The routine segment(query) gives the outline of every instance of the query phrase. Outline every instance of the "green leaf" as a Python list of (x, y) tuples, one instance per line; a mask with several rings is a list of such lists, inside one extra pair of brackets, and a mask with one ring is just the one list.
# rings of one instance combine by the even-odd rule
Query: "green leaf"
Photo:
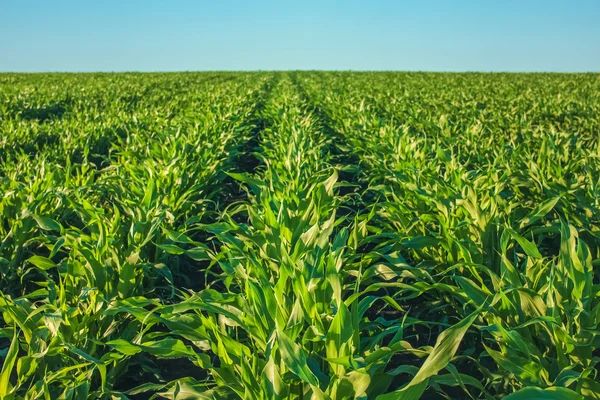
[(351, 371), (342, 379), (349, 382), (350, 382), (353, 388), (355, 398), (359, 398), (366, 395), (366, 390), (368, 389), (371, 382), (371, 376), (367, 373), (356, 371)]
[(57, 311), (53, 313), (45, 313), (43, 316), (44, 324), (53, 335), (56, 336), (58, 332), (60, 327), (64, 322), (63, 316), (61, 315), (60, 311)]
[(121, 353), (130, 356), (134, 355), (142, 351), (140, 346), (132, 344), (125, 340), (121, 339), (117, 339), (112, 341), (106, 342), (106, 346), (107, 345)]
[(181, 340), (170, 338), (160, 340), (142, 343), (141, 346), (143, 350), (155, 356), (163, 358), (180, 357), (196, 357), (197, 355), (190, 347), (185, 345)]
[(510, 234), (518, 243), (522, 248), (525, 253), (529, 256), (537, 259), (541, 259), (543, 258), (534, 244), (520, 235), (516, 232), (510, 229), (506, 229)]
[(461, 342), (464, 335), (480, 313), (481, 307), (455, 325), (447, 329), (440, 334), (432, 351), (425, 361), (410, 384), (417, 384), (436, 374), (446, 366), (454, 356)]
[(279, 373), (278, 367), (274, 361), (275, 360), (271, 357), (266, 364), (262, 372), (262, 385), (264, 389), (267, 393), (270, 399), (280, 399), (285, 397), (286, 391), (286, 386), (281, 377)]
[(170, 254), (177, 255), (184, 254), (184, 250), (179, 247), (179, 246), (171, 244), (157, 244), (156, 246), (166, 252)]
[(411, 249), (421, 249), (429, 247), (436, 246), (439, 242), (439, 240), (433, 237), (429, 236), (416, 236), (408, 240), (404, 240), (400, 242), (401, 246)]
[(278, 329), (277, 332), (277, 342), (280, 350), (282, 361), (288, 368), (304, 382), (317, 387), (319, 383), (317, 378), (308, 367), (307, 362), (307, 354), (300, 346), (295, 343), (282, 331)]
[(338, 179), (338, 173), (336, 169), (332, 174), (323, 184), (327, 194), (331, 196), (333, 196), (333, 188)]
[(192, 248), (194, 249), (185, 250), (185, 254), (192, 259), (196, 261), (206, 261), (211, 259), (210, 257), (208, 248), (206, 247), (198, 246), (200, 247)]
[(491, 349), (484, 345), (487, 352), (499, 366), (514, 374), (520, 381), (526, 384), (541, 385), (543, 384), (543, 380), (542, 376), (543, 372), (543, 367), (537, 363), (522, 357), (512, 356), (506, 355), (492, 349)]
[(146, 188), (145, 192), (144, 197), (142, 200), (142, 205), (144, 206), (145, 210), (149, 210), (151, 207), (152, 201), (155, 195), (156, 189), (155, 185), (155, 181), (153, 178), (149, 178), (147, 187)]
[(17, 333), (17, 329), (15, 327), (12, 340), (7, 354), (4, 360), (0, 374), (0, 398), (5, 398), (10, 392), (12, 388), (10, 384), (10, 377), (15, 363), (17, 359), (17, 355), (19, 350), (19, 341)]
[[(351, 341), (354, 331), (352, 321), (352, 317), (347, 307), (344, 302), (341, 302), (338, 310), (331, 324), (326, 336), (326, 352), (327, 358), (334, 359), (351, 355), (350, 341)], [(336, 374), (342, 374), (345, 372), (343, 366), (339, 365), (333, 365)]]
[(53, 261), (48, 258), (42, 256), (34, 255), (28, 259), (28, 262), (43, 270), (47, 270), (56, 267), (56, 265)]
[(96, 358), (68, 343), (66, 343), (62, 344), (69, 349), (72, 352), (85, 360), (93, 363), (97, 365), (103, 365), (105, 362)]
[(418, 399), (425, 389), (429, 377), (435, 375), (449, 363), (456, 353), (464, 335), (481, 311), (481, 307), (455, 325), (447, 329), (440, 334), (432, 351), (427, 358), (424, 363), (408, 385), (398, 391), (378, 397), (377, 400), (389, 400), (396, 399), (400, 400), (413, 399)]
[(521, 229), (535, 223), (549, 213), (556, 205), (561, 198), (561, 196), (558, 196), (547, 200), (534, 209), (525, 217), (521, 221), (519, 227)]
[(537, 388), (539, 387), (528, 386), (503, 398), (506, 400), (583, 400), (584, 397), (567, 388), (559, 387), (549, 387), (545, 389)]
[(37, 215), (33, 215), (33, 217), (37, 223), (40, 228), (47, 231), (59, 231), (61, 230), (61, 226), (58, 222), (51, 218)]
[(170, 383), (169, 389), (163, 392), (157, 393), (162, 398), (176, 400), (199, 400), (234, 399), (233, 394), (229, 388), (225, 387), (221, 387), (213, 389), (209, 389), (207, 383), (199, 382), (192, 378), (186, 377)]
[(240, 182), (245, 183), (251, 188), (255, 195), (259, 195), (261, 191), (261, 186), (265, 185), (262, 181), (252, 178), (245, 174), (240, 173), (226, 172), (227, 175)]
[(63, 246), (66, 240), (62, 237), (61, 237), (57, 239), (52, 248), (52, 250), (48, 258), (53, 258)]

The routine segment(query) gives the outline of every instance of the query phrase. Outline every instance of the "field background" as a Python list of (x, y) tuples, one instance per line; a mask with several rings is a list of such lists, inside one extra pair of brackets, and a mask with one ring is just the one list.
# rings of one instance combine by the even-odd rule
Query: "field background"
[(0, 74), (0, 399), (142, 399), (146, 398), (209, 399), (464, 399), (600, 399), (600, 74), (492, 74), (304, 72), (204, 73), (104, 74)]

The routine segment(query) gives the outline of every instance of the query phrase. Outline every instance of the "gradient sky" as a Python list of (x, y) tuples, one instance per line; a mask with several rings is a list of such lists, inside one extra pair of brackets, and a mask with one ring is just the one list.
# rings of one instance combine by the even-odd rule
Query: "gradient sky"
[(61, 0), (0, 0), (0, 71), (140, 71), (306, 69), (466, 71), (600, 71), (600, 0), (515, 0), (327, 1), (247, 1), (225, 0), (204, 1), (110, 0), (89, 1)]

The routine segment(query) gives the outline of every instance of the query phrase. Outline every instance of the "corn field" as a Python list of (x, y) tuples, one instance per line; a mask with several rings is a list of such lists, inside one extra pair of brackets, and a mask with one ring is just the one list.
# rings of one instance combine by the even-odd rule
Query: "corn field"
[(458, 74), (374, 72), (207, 72), (135, 74), (0, 74), (0, 399), (487, 399), (600, 399), (600, 74)]

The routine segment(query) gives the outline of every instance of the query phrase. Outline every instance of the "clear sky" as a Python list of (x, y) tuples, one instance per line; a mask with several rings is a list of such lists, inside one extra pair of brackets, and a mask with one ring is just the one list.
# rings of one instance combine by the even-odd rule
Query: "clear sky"
[(268, 1), (215, 0), (211, 1), (153, 0), (0, 0), (0, 71), (153, 71), (291, 69), (478, 71), (600, 71), (600, 0), (420, 0)]

